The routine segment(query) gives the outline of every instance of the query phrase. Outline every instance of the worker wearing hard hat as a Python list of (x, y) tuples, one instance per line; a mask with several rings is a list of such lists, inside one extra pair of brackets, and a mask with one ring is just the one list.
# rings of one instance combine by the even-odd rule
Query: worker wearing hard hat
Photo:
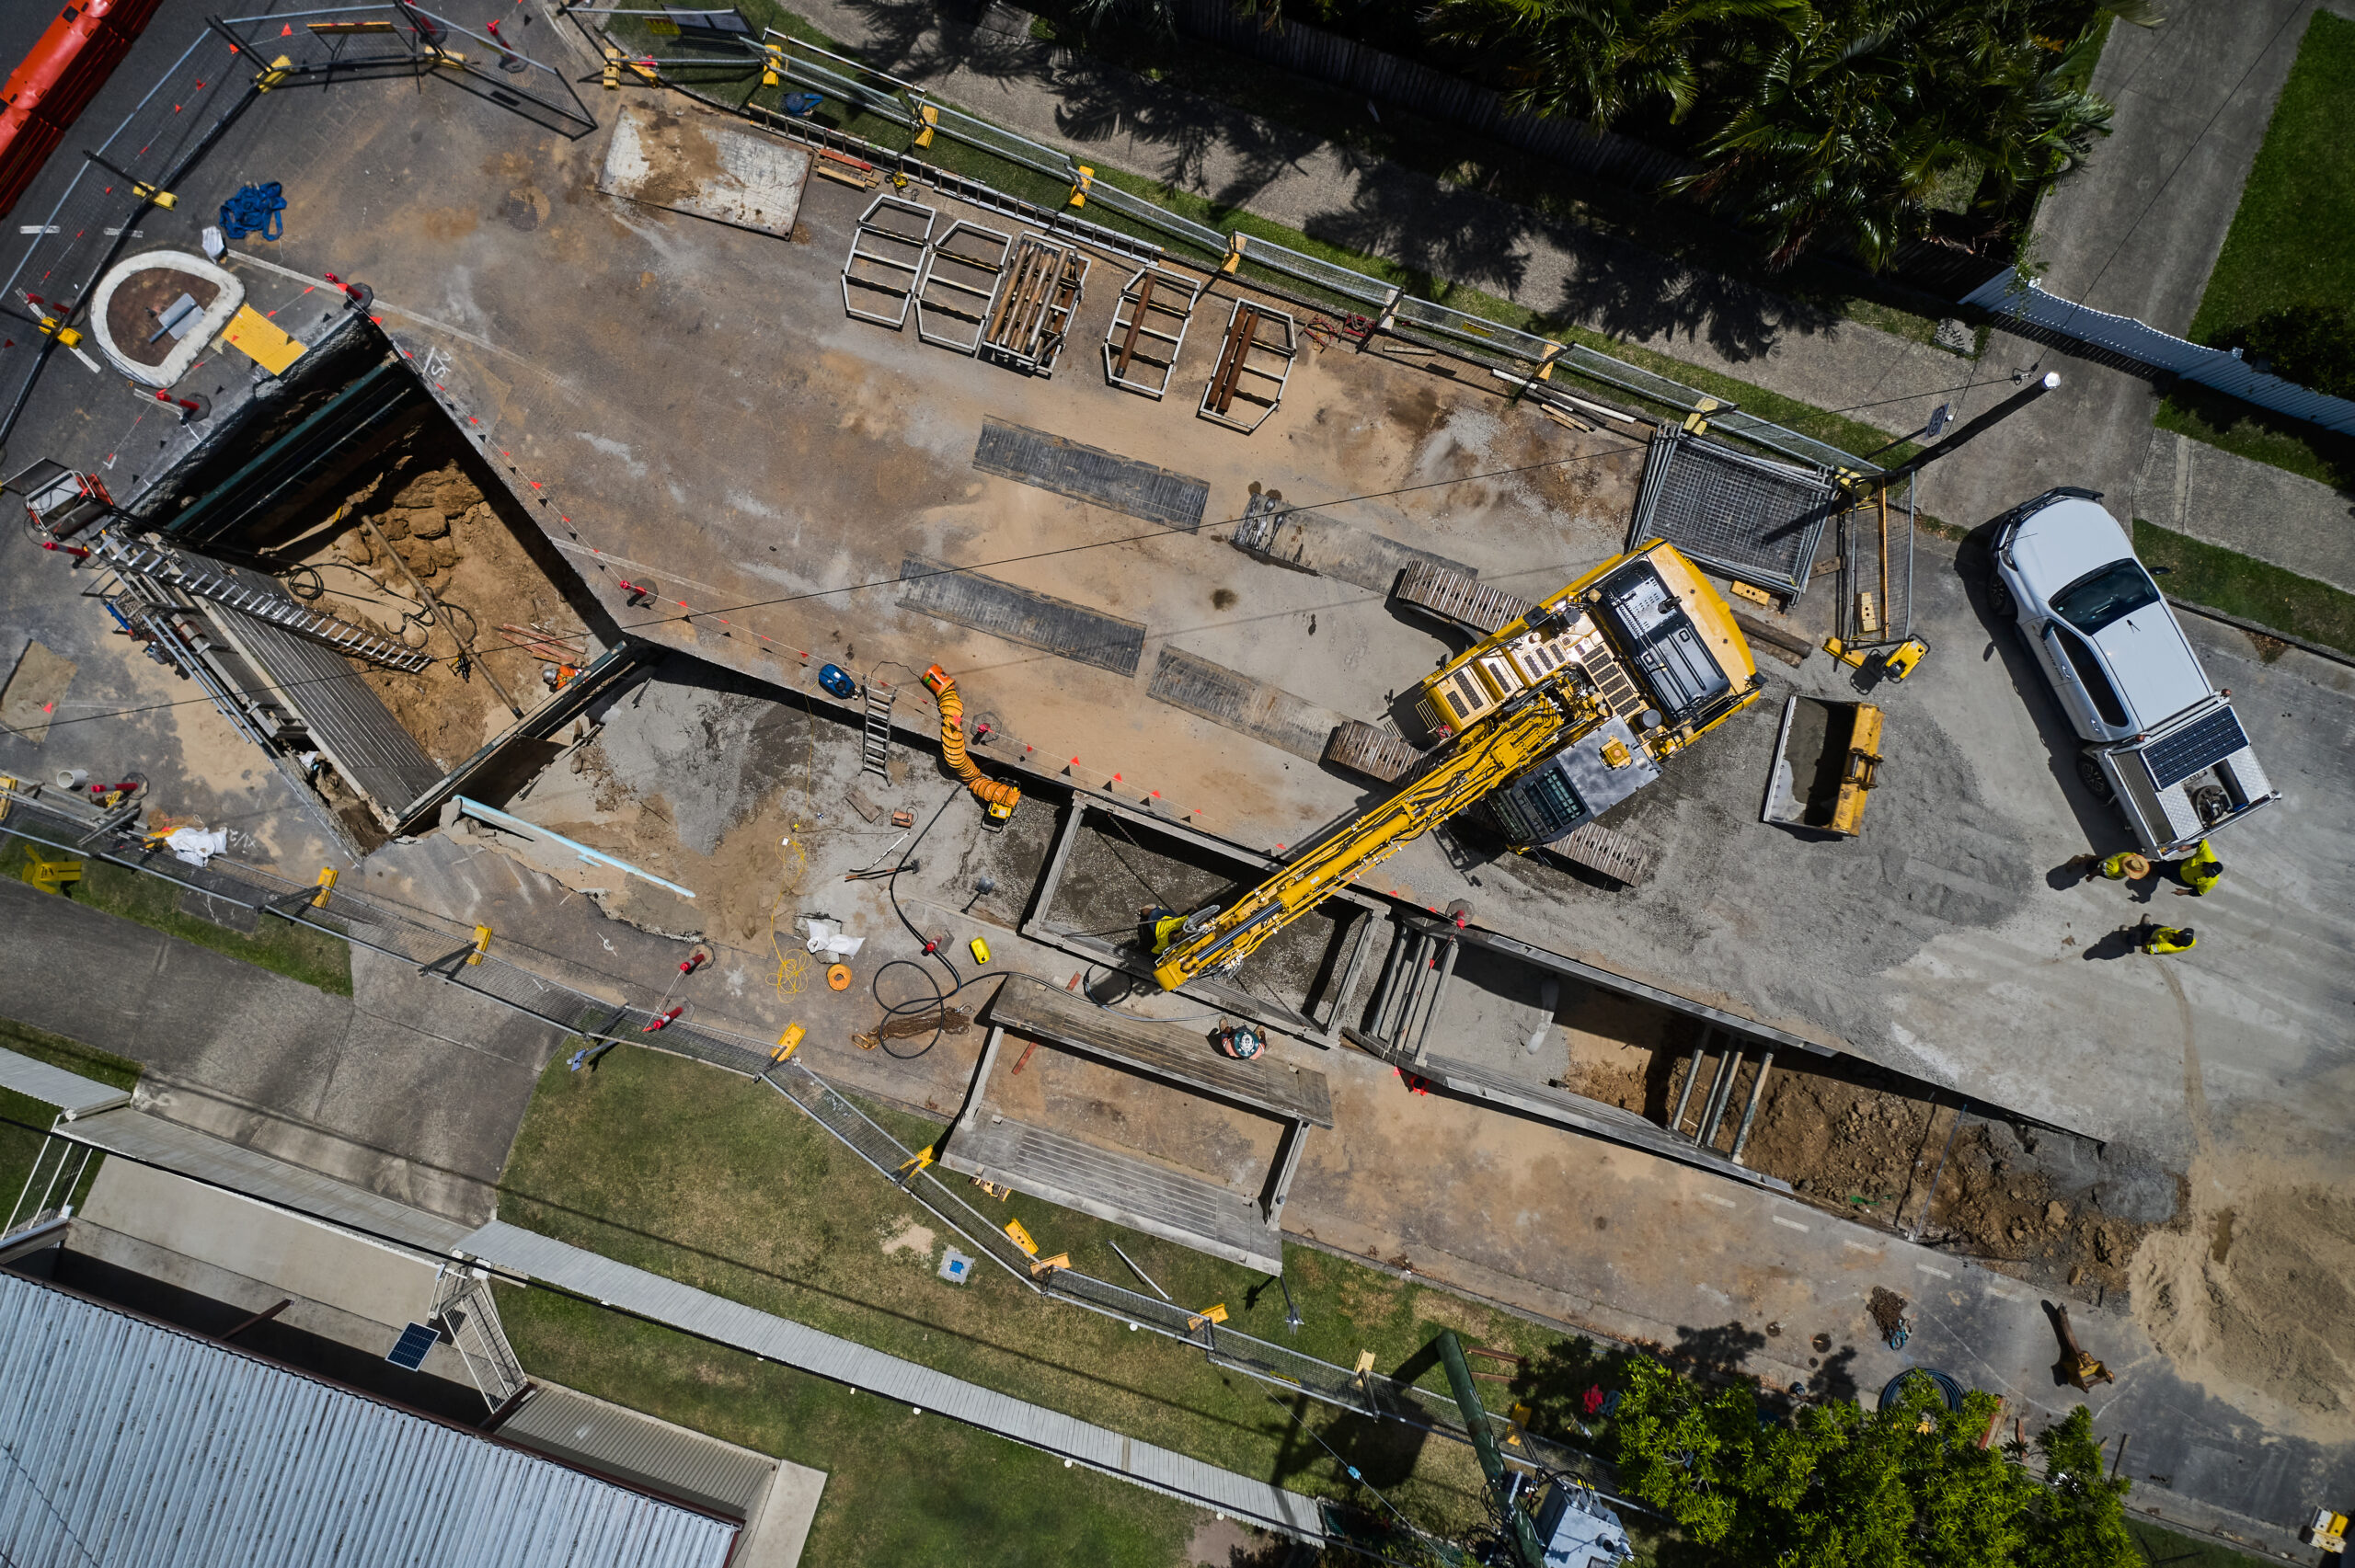
[(2149, 956), (2164, 956), (2188, 951), (2196, 945), (2196, 933), (2190, 928), (2179, 928), (2146, 923), (2136, 931), (2140, 951)]
[(2223, 874), (2223, 867), (2208, 842), (2203, 839), (2191, 857), (2177, 864), (2176, 870), (2184, 886), (2175, 890), (2179, 896), (2203, 896), (2213, 888)]

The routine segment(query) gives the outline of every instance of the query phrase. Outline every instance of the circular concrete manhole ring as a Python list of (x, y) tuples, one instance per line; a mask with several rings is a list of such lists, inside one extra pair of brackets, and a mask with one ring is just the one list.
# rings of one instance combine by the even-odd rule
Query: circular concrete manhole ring
[[(239, 279), (200, 256), (174, 250), (156, 250), (128, 258), (108, 271), (89, 302), (88, 319), (95, 342), (109, 364), (135, 381), (153, 387), (167, 387), (181, 378), (244, 303), (246, 290)], [(196, 310), (174, 321), (173, 314), (183, 299), (192, 302)]]

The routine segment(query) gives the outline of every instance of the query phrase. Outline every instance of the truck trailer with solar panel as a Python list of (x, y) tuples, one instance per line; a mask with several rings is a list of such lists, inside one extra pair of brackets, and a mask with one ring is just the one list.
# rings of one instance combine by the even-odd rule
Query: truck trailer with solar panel
[(1544, 846), (1572, 833), (1656, 779), (1667, 760), (1757, 698), (1763, 686), (1732, 611), (1678, 550), (1655, 538), (1605, 563), (1508, 621), (1423, 680), (1414, 709), (1433, 741), (1390, 798), (1346, 819), (1235, 902), (1166, 919), (1155, 953), (1155, 979), (1167, 990), (1200, 976), (1231, 972), (1245, 957), (1361, 873), (1458, 813), (1477, 810), (1516, 851)]
[(2090, 490), (2061, 486), (2013, 509), (1997, 522), (1991, 608), (2015, 624), (2083, 744), (2076, 773), (2087, 790), (2120, 809), (2146, 855), (2171, 856), (2187, 853), (2207, 836), (2280, 798), (2259, 764), (2227, 691), (2214, 688), (2147, 568), (2136, 558), (2128, 534)]

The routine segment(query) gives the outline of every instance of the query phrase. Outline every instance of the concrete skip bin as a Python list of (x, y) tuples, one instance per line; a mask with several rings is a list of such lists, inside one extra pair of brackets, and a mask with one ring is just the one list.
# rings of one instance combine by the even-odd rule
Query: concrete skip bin
[(1882, 710), (1868, 703), (1834, 701), (1793, 695), (1786, 702), (1765, 794), (1761, 820), (1773, 825), (1845, 837), (1857, 836), (1867, 795), (1877, 781), (1883, 718)]

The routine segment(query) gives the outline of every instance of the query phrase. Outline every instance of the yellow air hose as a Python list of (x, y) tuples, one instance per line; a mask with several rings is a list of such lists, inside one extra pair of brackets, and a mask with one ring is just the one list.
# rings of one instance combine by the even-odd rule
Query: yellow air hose
[(996, 816), (1003, 818), (1017, 805), (1021, 795), (1017, 785), (988, 780), (968, 756), (962, 723), (963, 705), (953, 679), (936, 664), (928, 668), (922, 679), (936, 698), (941, 715), (941, 738), (944, 759), (950, 771)]

